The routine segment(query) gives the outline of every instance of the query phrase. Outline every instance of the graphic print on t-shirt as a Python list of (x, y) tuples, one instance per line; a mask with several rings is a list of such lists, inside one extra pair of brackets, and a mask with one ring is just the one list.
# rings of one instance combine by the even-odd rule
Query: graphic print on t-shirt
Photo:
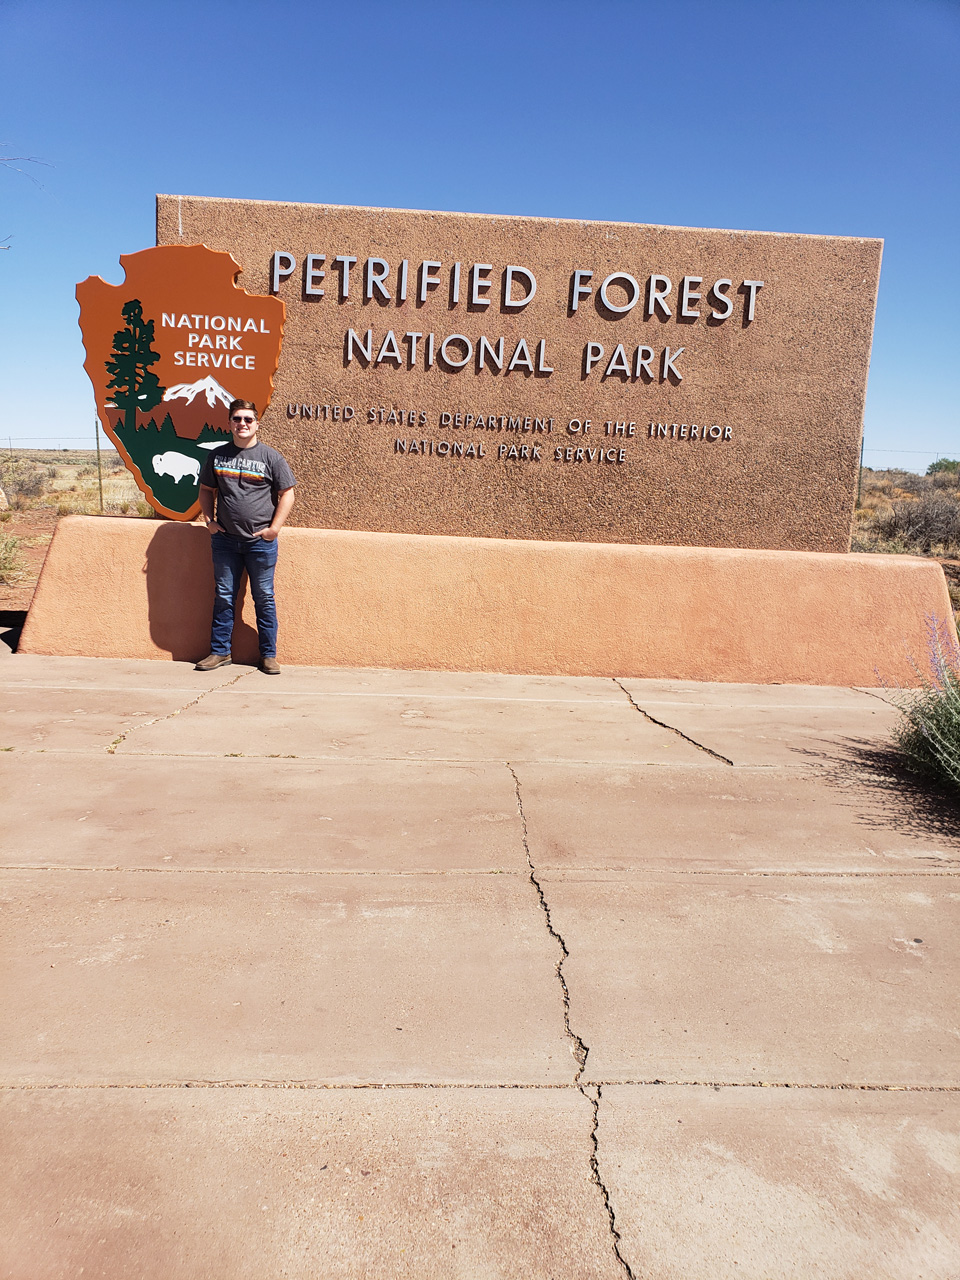
[(218, 477), (230, 476), (236, 478), (246, 478), (252, 481), (267, 482), (266, 463), (258, 459), (245, 457), (242, 453), (232, 457), (213, 454), (213, 469)]

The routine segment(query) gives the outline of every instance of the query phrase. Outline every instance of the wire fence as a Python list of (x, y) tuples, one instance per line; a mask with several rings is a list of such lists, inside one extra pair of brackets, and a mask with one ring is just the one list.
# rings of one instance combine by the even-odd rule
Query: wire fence
[[(863, 450), (863, 464), (877, 470), (890, 468), (925, 471), (928, 465), (942, 458), (960, 457), (960, 442), (953, 446), (936, 449), (919, 450), (879, 448), (865, 446)], [(94, 451), (97, 443), (94, 433), (75, 435), (66, 433), (58, 436), (0, 437), (0, 448), (5, 444), (11, 452), (17, 449), (48, 449), (55, 452), (68, 452), (72, 450)], [(104, 454), (117, 452), (112, 444), (104, 439), (101, 445)], [(898, 468), (895, 459), (903, 462), (903, 466)]]
[(960, 457), (960, 443), (951, 449), (929, 450), (902, 450), (864, 447), (862, 455), (862, 466), (868, 467), (872, 470), (887, 470), (891, 469), (924, 473), (928, 466), (942, 459)]
[[(948, 456), (949, 450), (908, 450), (872, 448), (868, 446), (864, 450), (865, 453), (890, 454), (896, 454), (902, 456), (920, 456), (938, 458)], [(960, 443), (953, 450), (955, 453), (960, 447)]]
[[(64, 435), (48, 437), (20, 437), (4, 436), (0, 437), (0, 448), (17, 449), (45, 448), (54, 451), (66, 451), (79, 449), (94, 450), (96, 446), (94, 433), (81, 436), (70, 436)], [(113, 449), (113, 444), (106, 443), (102, 445), (103, 450)]]
[(101, 446), (101, 429), (99, 419), (95, 417), (93, 437), (87, 436), (77, 437), (64, 435), (52, 437), (0, 437), (0, 457), (5, 443), (9, 452), (11, 462), (15, 461), (15, 455), (38, 451), (68, 454), (81, 452), (95, 453), (97, 474), (100, 515), (104, 515), (103, 463), (105, 454), (112, 453), (119, 456), (118, 451), (108, 444)]

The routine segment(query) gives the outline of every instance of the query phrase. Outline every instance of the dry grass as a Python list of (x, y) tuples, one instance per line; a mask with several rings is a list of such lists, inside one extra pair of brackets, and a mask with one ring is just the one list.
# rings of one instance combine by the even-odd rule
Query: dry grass
[(930, 556), (942, 561), (956, 621), (960, 626), (960, 566), (948, 562), (960, 559), (960, 474), (946, 470), (924, 476), (900, 470), (875, 471), (863, 468), (860, 501), (855, 514), (851, 547), (852, 551)]
[(52, 508), (58, 515), (83, 514), (105, 514), (150, 517), (156, 513), (143, 498), (130, 473), (115, 452), (105, 453), (102, 464), (103, 490), (102, 508), (96, 461), (86, 454), (54, 455), (20, 450), (0, 456), (0, 484), (12, 509), (16, 511), (28, 511), (40, 508)]
[(21, 539), (0, 530), (0, 583), (9, 586), (17, 585), (25, 575), (25, 565), (21, 551)]
[(957, 472), (940, 472), (926, 477), (899, 470), (877, 471), (863, 468), (860, 502), (855, 515), (852, 543), (853, 551), (929, 555), (945, 558), (960, 558), (960, 492)]

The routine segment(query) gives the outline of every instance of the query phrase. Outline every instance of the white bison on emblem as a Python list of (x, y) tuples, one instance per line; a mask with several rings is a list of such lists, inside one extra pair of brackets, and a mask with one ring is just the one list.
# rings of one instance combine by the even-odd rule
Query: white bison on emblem
[(199, 481), (200, 465), (199, 460), (175, 451), (167, 451), (152, 458), (153, 469), (158, 476), (170, 476), (178, 483), (187, 476), (192, 476), (195, 483)]

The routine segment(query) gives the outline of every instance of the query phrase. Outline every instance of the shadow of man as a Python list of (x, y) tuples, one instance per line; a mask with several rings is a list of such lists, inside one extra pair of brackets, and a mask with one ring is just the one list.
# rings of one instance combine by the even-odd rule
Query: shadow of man
[[(158, 647), (168, 652), (174, 661), (196, 662), (210, 653), (210, 633), (214, 596), (214, 585), (209, 533), (199, 525), (177, 521), (159, 522), (147, 548), (143, 571), (146, 577), (150, 637)], [(244, 575), (235, 615), (232, 649), (235, 662), (257, 664), (259, 651), (256, 630), (241, 617), (248, 592), (248, 582)]]

